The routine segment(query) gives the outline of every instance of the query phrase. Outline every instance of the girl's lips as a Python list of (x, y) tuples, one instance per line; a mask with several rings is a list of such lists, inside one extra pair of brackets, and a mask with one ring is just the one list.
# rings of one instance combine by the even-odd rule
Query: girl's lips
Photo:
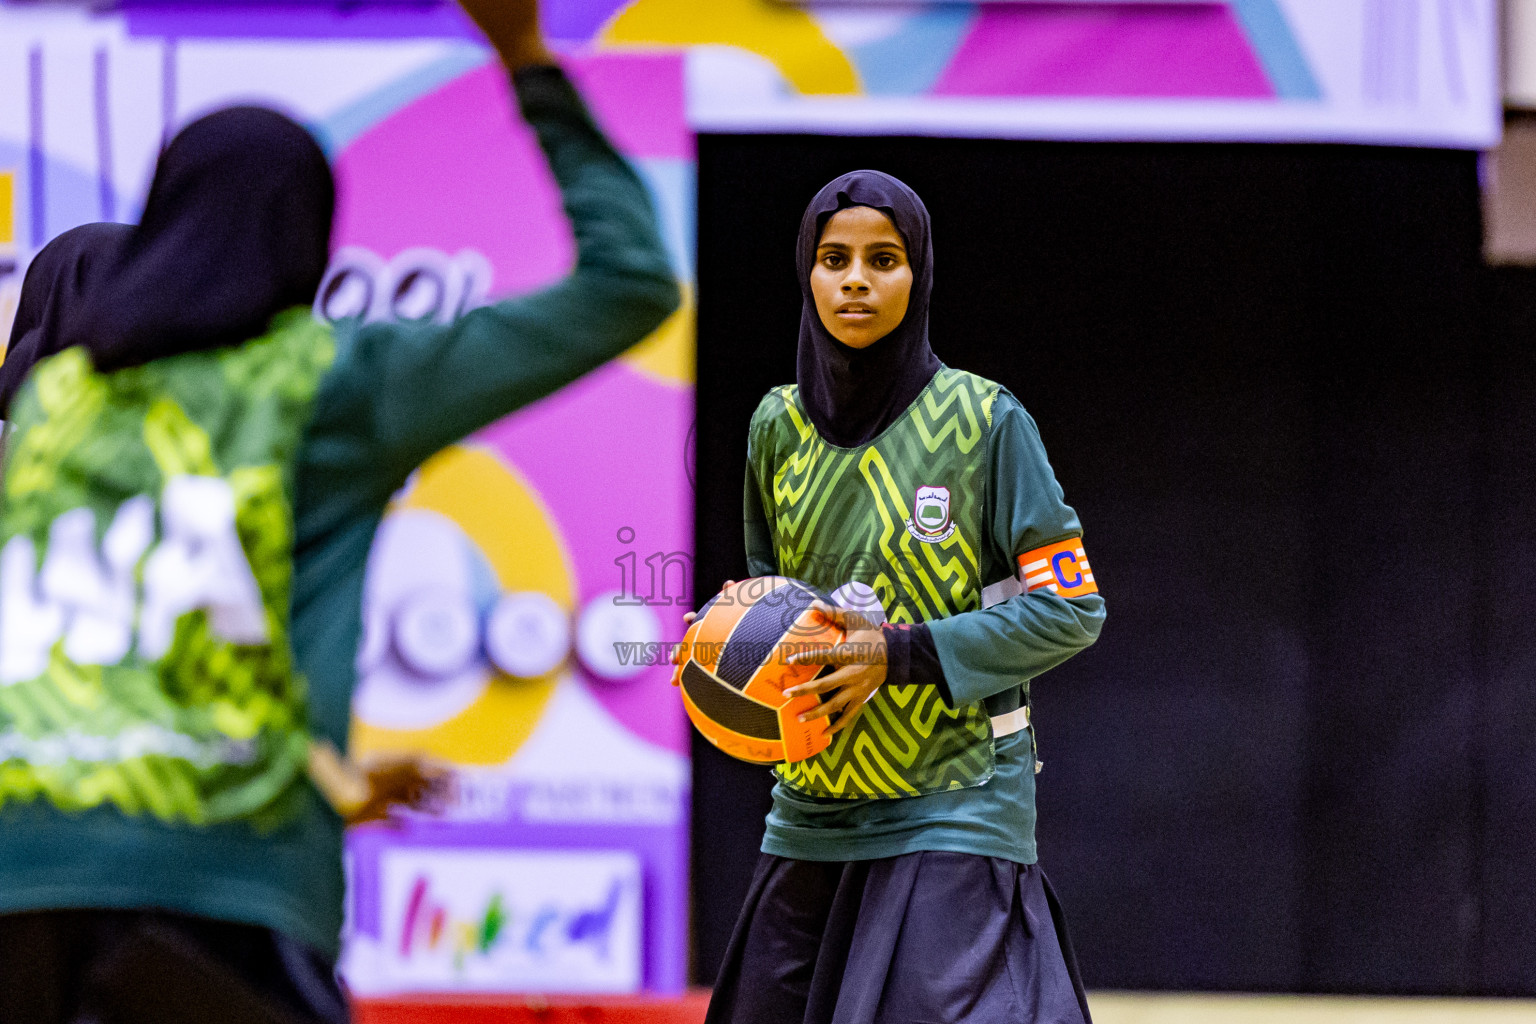
[(864, 319), (873, 317), (875, 314), (873, 310), (865, 309), (843, 309), (836, 312), (837, 317), (856, 319)]

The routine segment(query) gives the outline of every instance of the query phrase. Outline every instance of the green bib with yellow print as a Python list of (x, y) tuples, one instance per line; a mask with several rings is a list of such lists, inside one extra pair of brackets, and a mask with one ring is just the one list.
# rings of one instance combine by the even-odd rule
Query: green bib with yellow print
[[(891, 624), (913, 624), (980, 608), (987, 436), (998, 385), (976, 375), (944, 367), (901, 417), (868, 445), (842, 449), (823, 440), (807, 416), (794, 385), (775, 389), (764, 399), (752, 421), (749, 456), (759, 486), (780, 573), (830, 591), (854, 580), (872, 587)], [(881, 686), (856, 724), (838, 733), (829, 749), (806, 761), (777, 767), (783, 784), (808, 795), (854, 799), (905, 797), (976, 786), (990, 779), (995, 765), (990, 718), (981, 702), (950, 709), (933, 685)]]
[(0, 503), (0, 803), (43, 799), (68, 812), (111, 804), (124, 814), (192, 826), (244, 819), (266, 826), (284, 819), (306, 763), (308, 740), (304, 684), (295, 671), (287, 634), (293, 558), (292, 466), (320, 379), (334, 357), (332, 332), (302, 310), (280, 315), (269, 334), (236, 347), (180, 355), (107, 374), (96, 372), (83, 349), (69, 349), (39, 363), (12, 407)]

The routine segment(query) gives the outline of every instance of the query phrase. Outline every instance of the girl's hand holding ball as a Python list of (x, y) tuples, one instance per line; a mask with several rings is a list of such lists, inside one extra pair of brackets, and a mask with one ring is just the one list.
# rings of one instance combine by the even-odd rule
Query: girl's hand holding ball
[(813, 608), (828, 621), (845, 631), (846, 640), (833, 646), (793, 653), (786, 661), (790, 664), (839, 666), (835, 671), (785, 691), (788, 696), (808, 694), (828, 695), (820, 705), (798, 716), (802, 722), (837, 714), (829, 729), (833, 734), (854, 723), (886, 677), (888, 653), (882, 629), (857, 613), (818, 601)]

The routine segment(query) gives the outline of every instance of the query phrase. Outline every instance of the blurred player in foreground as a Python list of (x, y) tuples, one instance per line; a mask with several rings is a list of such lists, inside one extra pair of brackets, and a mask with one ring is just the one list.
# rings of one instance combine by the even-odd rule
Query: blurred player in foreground
[(964, 1021), (974, 1024), (1085, 1024), (1089, 1014), (1059, 907), (1037, 862), (1034, 834), (1035, 755), (1028, 682), (1095, 642), (1105, 610), (1082, 548), (1081, 528), (1053, 475), (1033, 420), (1006, 388), (939, 362), (927, 339), (933, 260), (928, 211), (915, 193), (888, 174), (857, 170), (824, 186), (803, 215), (796, 254), (803, 299), (795, 385), (775, 388), (763, 399), (751, 421), (745, 501), (749, 571), (799, 578), (888, 623), (877, 624), (837, 606), (821, 610), (848, 634), (843, 644), (793, 653), (791, 662), (839, 667), (785, 692), (824, 698), (800, 718), (831, 717), (832, 745), (809, 760), (780, 765), (759, 864), (724, 960), (708, 1014), (711, 1024), (883, 1024)]
[(417, 801), (431, 780), (410, 765), (384, 766), (369, 779), (344, 760), (367, 552), (387, 502), (424, 458), (473, 431), (556, 390), (643, 339), (673, 310), (679, 296), (644, 187), (594, 123), (540, 39), (535, 0), (463, 0), (510, 72), (519, 107), (547, 155), (578, 243), (575, 270), (551, 289), (470, 312), (453, 323), (317, 323), (308, 310), (327, 260), (335, 186), (322, 152), (298, 124), (258, 107), (219, 111), (190, 125), (164, 150), (138, 227), (92, 227), (60, 240), (31, 267), (0, 394), (9, 421), (0, 508), (0, 1019), (7, 1023), (345, 1020), (347, 1011), (333, 975), (342, 916), (341, 817), (379, 817), (391, 801)]

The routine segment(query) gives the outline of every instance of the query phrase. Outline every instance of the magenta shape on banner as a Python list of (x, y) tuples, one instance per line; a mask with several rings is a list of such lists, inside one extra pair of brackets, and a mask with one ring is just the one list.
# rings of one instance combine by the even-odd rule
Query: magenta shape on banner
[(933, 90), (936, 95), (975, 96), (1134, 98), (1271, 98), (1276, 94), (1240, 23), (1225, 4), (1193, 6), (1008, 6), (986, 7)]
[(694, 138), (685, 121), (683, 58), (682, 53), (650, 55), (610, 54), (561, 61), (595, 109), (596, 115), (618, 147), (630, 157), (694, 159)]
[[(511, 294), (554, 282), (572, 266), (574, 246), (556, 188), (532, 132), (516, 116), (503, 70), (491, 65), (470, 72), (401, 109), (357, 137), (336, 160), (339, 191), (336, 237), (339, 243), (364, 246), (386, 257), (403, 250), (428, 244), (449, 253), (468, 248), (480, 251), (494, 267), (494, 295)], [(692, 157), (692, 139), (683, 120), (682, 56), (674, 55), (601, 55), (563, 60), (601, 121), (625, 154), (635, 158)]]
[[(600, 369), (545, 400), (476, 434), (475, 442), (491, 446), (524, 476), (554, 515), (574, 563), (579, 605), (624, 586), (617, 560), (633, 553), (639, 581), (630, 580), (629, 590), (641, 597), (671, 600), (648, 605), (660, 621), (664, 640), (679, 640), (684, 632), (683, 614), (691, 609), (691, 595), (676, 588), (652, 595), (645, 558), (655, 553), (692, 552), (691, 492), (686, 474), (685, 445), (693, 410), (693, 389), (659, 383), (618, 362)], [(591, 692), (620, 723), (641, 738), (678, 753), (688, 752), (688, 733), (680, 699), (670, 683), (671, 666), (660, 664), (629, 680), (608, 682), (583, 675)], [(691, 558), (683, 582), (691, 587)]]
[(336, 239), (341, 244), (365, 246), (387, 258), (409, 248), (430, 245), (450, 254), (464, 248), (479, 250), (493, 265), (495, 294), (526, 290), (556, 280), (572, 266), (574, 248), (555, 185), (530, 130), (516, 117), (504, 73), (495, 66), (472, 71), (390, 116), (355, 139), (335, 162), (339, 188)]

